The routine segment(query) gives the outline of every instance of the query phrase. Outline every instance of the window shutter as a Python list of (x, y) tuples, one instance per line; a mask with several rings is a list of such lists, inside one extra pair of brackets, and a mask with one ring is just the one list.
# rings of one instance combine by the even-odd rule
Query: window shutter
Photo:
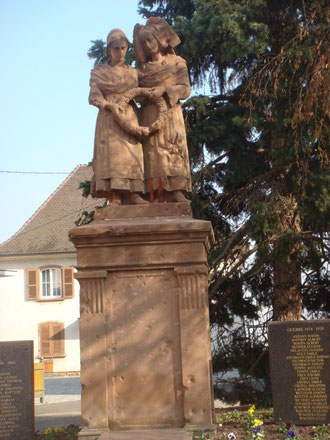
[(40, 278), (39, 269), (26, 269), (27, 294), (27, 300), (35, 300), (39, 299), (40, 285), (39, 280)]
[(43, 323), (39, 324), (39, 344), (40, 356), (44, 357), (48, 357), (52, 356), (52, 344), (50, 339), (51, 337), (51, 323), (49, 322), (45, 322), (47, 323)]
[(64, 323), (54, 322), (52, 324), (52, 333), (53, 351), (53, 355), (54, 357), (59, 356), (63, 356), (65, 355), (64, 344)]
[(74, 274), (73, 267), (63, 267), (62, 270), (62, 282), (63, 294), (63, 298), (73, 298), (74, 294)]
[(39, 324), (39, 346), (40, 356), (45, 357), (60, 357), (65, 356), (64, 326), (64, 323), (58, 322), (45, 322)]

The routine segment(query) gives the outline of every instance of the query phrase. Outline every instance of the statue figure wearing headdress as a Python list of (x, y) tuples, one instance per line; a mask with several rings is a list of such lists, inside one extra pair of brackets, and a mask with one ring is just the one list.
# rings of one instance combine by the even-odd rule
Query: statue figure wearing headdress
[[(145, 26), (137, 24), (134, 29), (134, 48), (138, 66), (139, 86), (145, 88), (151, 88), (155, 98), (163, 96), (167, 104), (167, 120), (161, 129), (145, 138), (143, 143), (146, 191), (150, 192), (150, 181), (161, 179), (165, 200), (177, 202), (186, 201), (186, 195), (191, 192), (191, 178), (185, 128), (181, 106), (179, 100), (188, 98), (190, 94), (190, 84), (185, 60), (175, 54), (174, 49), (181, 41), (172, 28), (163, 19), (156, 17), (151, 17), (147, 21)], [(157, 119), (158, 109), (153, 101), (149, 100), (142, 106), (140, 123), (144, 126), (149, 126)]]
[[(94, 197), (107, 198), (110, 202), (118, 204), (125, 203), (133, 204), (148, 203), (140, 197), (144, 190), (144, 174), (142, 145), (138, 139), (124, 131), (116, 122), (111, 111), (113, 105), (119, 97), (128, 91), (138, 86), (138, 79), (136, 70), (124, 63), (124, 58), (128, 48), (129, 42), (124, 32), (119, 29), (112, 29), (108, 35), (107, 40), (107, 49), (109, 61), (94, 68), (91, 73), (89, 103), (99, 108), (96, 126), (93, 162), (93, 176), (91, 184), (91, 193)], [(126, 120), (138, 123), (136, 113), (131, 105), (127, 105), (124, 116)]]

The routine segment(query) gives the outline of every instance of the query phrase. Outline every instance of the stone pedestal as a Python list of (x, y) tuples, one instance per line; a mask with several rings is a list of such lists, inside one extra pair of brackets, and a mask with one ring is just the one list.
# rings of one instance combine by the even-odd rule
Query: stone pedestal
[(104, 219), (70, 230), (70, 237), (77, 249), (77, 270), (76, 277), (80, 283), (81, 316), (80, 321), (82, 398), (82, 415), (84, 425), (92, 430), (160, 428), (181, 427), (185, 425), (211, 425), (213, 418), (213, 401), (207, 285), (208, 279), (207, 253), (213, 238), (210, 222), (192, 219), (188, 203), (169, 203), (163, 204), (112, 207), (103, 214)]

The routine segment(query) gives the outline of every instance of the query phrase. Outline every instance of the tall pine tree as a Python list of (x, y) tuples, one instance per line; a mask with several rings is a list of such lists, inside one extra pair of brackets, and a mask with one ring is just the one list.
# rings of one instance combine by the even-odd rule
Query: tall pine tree
[(329, 119), (328, 92), (329, 75), (328, 71), (329, 53), (327, 42), (329, 8), (325, 1), (299, 1), (229, 0), (140, 0), (140, 11), (144, 16), (159, 15), (168, 20), (176, 29), (182, 41), (180, 52), (188, 62), (193, 83), (201, 88), (208, 82), (210, 93), (192, 98), (185, 104), (190, 148), (194, 170), (196, 206), (214, 221), (219, 243), (213, 253), (214, 277), (210, 287), (210, 297), (222, 302), (221, 298), (228, 295), (223, 285), (231, 280), (241, 280), (240, 289), (257, 275), (266, 270), (273, 284), (272, 304), (276, 320), (301, 319), (302, 297), (306, 306), (312, 307), (311, 297), (329, 311), (325, 290), (326, 286), (325, 275), (328, 250), (329, 187), (327, 133)]

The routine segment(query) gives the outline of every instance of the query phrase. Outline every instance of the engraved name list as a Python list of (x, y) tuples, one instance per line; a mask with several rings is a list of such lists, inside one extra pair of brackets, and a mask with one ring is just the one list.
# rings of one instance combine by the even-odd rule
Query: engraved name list
[(316, 321), (298, 321), (276, 322), (269, 324), (269, 339), (271, 374), (274, 410), (276, 420), (305, 425), (323, 424), (329, 422), (330, 414), (329, 404), (330, 400), (330, 320), (318, 320)]

